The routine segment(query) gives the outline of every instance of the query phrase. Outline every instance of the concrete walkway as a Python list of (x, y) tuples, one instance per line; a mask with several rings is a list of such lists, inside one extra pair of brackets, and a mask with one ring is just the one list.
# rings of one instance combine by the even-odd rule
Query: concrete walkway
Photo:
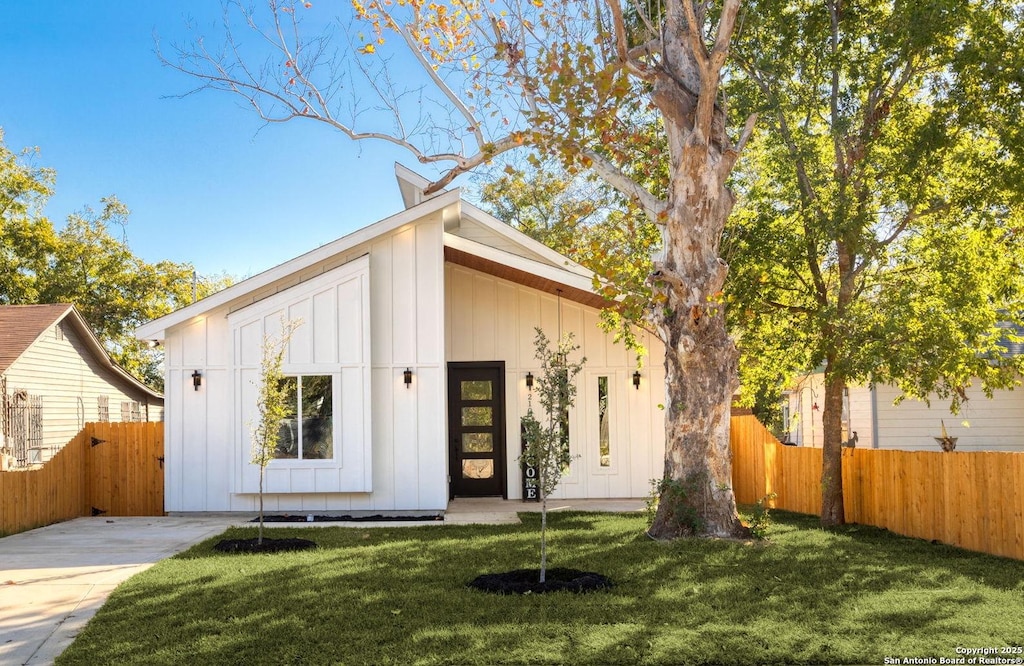
[(220, 533), (239, 519), (219, 517), (186, 518), (154, 517), (150, 518), (98, 517), (77, 519), (2, 538), (0, 542), (0, 661), (1, 665), (50, 664), (70, 644), (116, 586), (131, 576), (200, 541)]
[[(158, 562), (235, 525), (246, 525), (253, 514), (191, 514), (163, 517), (81, 518), (6, 537), (0, 539), (0, 666), (49, 665), (69, 645), (118, 584)], [(450, 503), (443, 522), (361, 522), (275, 523), (271, 527), (324, 527), (357, 525), (361, 528), (381, 526), (493, 524), (518, 524), (517, 512), (540, 511), (540, 504), (487, 498), (459, 499)], [(549, 511), (567, 510), (629, 512), (643, 510), (644, 500), (549, 500)]]

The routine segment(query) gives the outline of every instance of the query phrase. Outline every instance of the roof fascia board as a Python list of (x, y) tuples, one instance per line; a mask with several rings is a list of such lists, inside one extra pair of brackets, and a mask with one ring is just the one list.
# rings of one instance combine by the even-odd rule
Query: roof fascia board
[(589, 278), (593, 273), (576, 262), (555, 251), (524, 233), (505, 223), (483, 210), (468, 202), (463, 202), (462, 211), (463, 215), (503, 236), (512, 242), (564, 269)]
[(425, 198), (423, 191), (430, 185), (430, 181), (424, 177), (401, 164), (397, 162), (395, 164), (395, 173), (404, 204), (406, 208), (410, 208), (422, 202)]
[(135, 388), (154, 398), (160, 399), (164, 397), (142, 382), (115, 362), (113, 360), (92, 329), (73, 305), (57, 321), (69, 320), (81, 339), (92, 352), (94, 357), (103, 365), (115, 374)]
[(461, 191), (456, 188), (340, 238), (267, 270), (193, 304), (160, 318), (146, 323), (136, 329), (135, 337), (146, 340), (163, 340), (166, 330), (267, 286), (292, 274), (393, 230), (451, 206), (460, 204)]
[[(71, 312), (75, 312), (82, 324), (88, 329), (88, 325), (84, 323), (73, 304), (67, 304), (64, 310), (54, 318), (45, 326), (41, 329), (37, 335), (15, 360), (16, 361), (21, 358), (27, 350), (37, 343), (50, 332), (51, 328), (63, 321)], [(98, 340), (95, 339), (95, 334), (88, 330), (89, 335), (98, 345)]]
[(233, 311), (227, 315), (229, 323), (242, 322), (260, 318), (265, 311), (281, 309), (296, 298), (296, 294), (303, 293), (299, 290), (316, 291), (332, 283), (339, 283), (343, 281), (368, 272), (369, 268), (369, 254), (367, 253), (300, 283), (291, 286), (263, 299)]
[(449, 233), (444, 233), (444, 244), (455, 249), (529, 273), (591, 293), (595, 293), (593, 287), (592, 277), (581, 275), (573, 271), (529, 259)]

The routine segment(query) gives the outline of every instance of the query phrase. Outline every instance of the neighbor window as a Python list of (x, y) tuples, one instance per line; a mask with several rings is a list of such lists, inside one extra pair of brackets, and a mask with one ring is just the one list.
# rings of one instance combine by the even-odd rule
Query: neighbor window
[(333, 396), (332, 377), (328, 375), (285, 376), (281, 381), (288, 407), (285, 417), (279, 430), (278, 444), (275, 450), (275, 459), (333, 459)]
[(98, 422), (109, 422), (110, 418), (109, 413), (109, 400), (108, 396), (97, 396)]
[(601, 467), (610, 467), (610, 416), (608, 400), (609, 399), (608, 376), (600, 376), (597, 378), (598, 400), (599, 454)]
[(141, 420), (140, 404), (138, 402), (128, 401), (121, 401), (121, 422), (136, 422)]

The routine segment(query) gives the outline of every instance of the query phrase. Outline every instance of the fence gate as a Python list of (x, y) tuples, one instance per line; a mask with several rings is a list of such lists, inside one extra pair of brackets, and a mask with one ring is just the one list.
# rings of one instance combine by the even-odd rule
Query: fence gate
[(164, 460), (163, 423), (134, 422), (130, 423), (89, 423), (83, 431), (86, 439), (85, 472), (87, 506), (92, 515), (131, 516), (159, 516), (164, 514)]

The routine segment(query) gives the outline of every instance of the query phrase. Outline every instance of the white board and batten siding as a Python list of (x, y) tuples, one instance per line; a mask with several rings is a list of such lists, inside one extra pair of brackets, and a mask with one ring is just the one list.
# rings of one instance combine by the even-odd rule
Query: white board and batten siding
[[(272, 494), (367, 492), (372, 491), (372, 472), (370, 408), (369, 259), (365, 256), (228, 315), (232, 338), (235, 423), (244, 424), (234, 435), (234, 452), (243, 453), (251, 448), (249, 425), (258, 423), (257, 402), (263, 343), (266, 338), (280, 338), (283, 323), (289, 321), (297, 324), (285, 352), (282, 373), (288, 376), (317, 375), (331, 377), (333, 455), (331, 460), (274, 460), (266, 470), (265, 491)], [(237, 475), (234, 487), (237, 493), (251, 494), (259, 492), (259, 468), (244, 455), (237, 458), (234, 467)]]
[[(257, 467), (251, 464), (248, 426), (255, 401), (254, 377), (258, 372), (262, 333), (278, 325), (282, 314), (305, 321), (296, 331), (285, 360), (285, 374), (330, 374), (334, 379), (334, 459), (329, 461), (273, 460), (268, 467), (265, 508), (270, 511), (442, 510), (448, 505), (445, 451), (443, 340), (443, 267), (442, 218), (439, 212), (366, 241), (166, 332), (168, 390), (167, 436), (166, 507), (168, 511), (251, 511), (257, 507)], [(204, 375), (200, 391), (193, 390), (191, 375), (197, 369)], [(407, 389), (402, 378), (406, 367), (413, 371), (413, 382)]]
[[(664, 416), (656, 406), (664, 402), (663, 348), (658, 340), (647, 334), (641, 339), (648, 351), (639, 390), (633, 387), (632, 378), (637, 357), (599, 328), (597, 309), (455, 264), (446, 264), (446, 361), (501, 361), (505, 362), (506, 430), (509, 499), (521, 499), (520, 418), (527, 411), (529, 395), (525, 379), (527, 372), (539, 373), (534, 349), (535, 327), (540, 327), (553, 342), (558, 337), (559, 321), (563, 332), (572, 332), (577, 343), (586, 350), (587, 363), (578, 379), (576, 406), (570, 413), (570, 452), (574, 457), (568, 475), (562, 480), (553, 497), (568, 498), (610, 498), (643, 497), (649, 493), (651, 480), (661, 477), (664, 463)], [(598, 377), (608, 377), (610, 432), (610, 465), (601, 466), (598, 433)]]
[(86, 345), (72, 326), (59, 321), (23, 352), (4, 373), (9, 394), (22, 389), (41, 398), (43, 413), (43, 445), (50, 453), (59, 450), (83, 428), (85, 423), (100, 421), (99, 397), (107, 397), (108, 421), (122, 421), (121, 403), (139, 403), (140, 420), (161, 421), (163, 413), (163, 407), (141, 391), (128, 389), (126, 381), (117, 377), (106, 367), (97, 361), (90, 346)]

